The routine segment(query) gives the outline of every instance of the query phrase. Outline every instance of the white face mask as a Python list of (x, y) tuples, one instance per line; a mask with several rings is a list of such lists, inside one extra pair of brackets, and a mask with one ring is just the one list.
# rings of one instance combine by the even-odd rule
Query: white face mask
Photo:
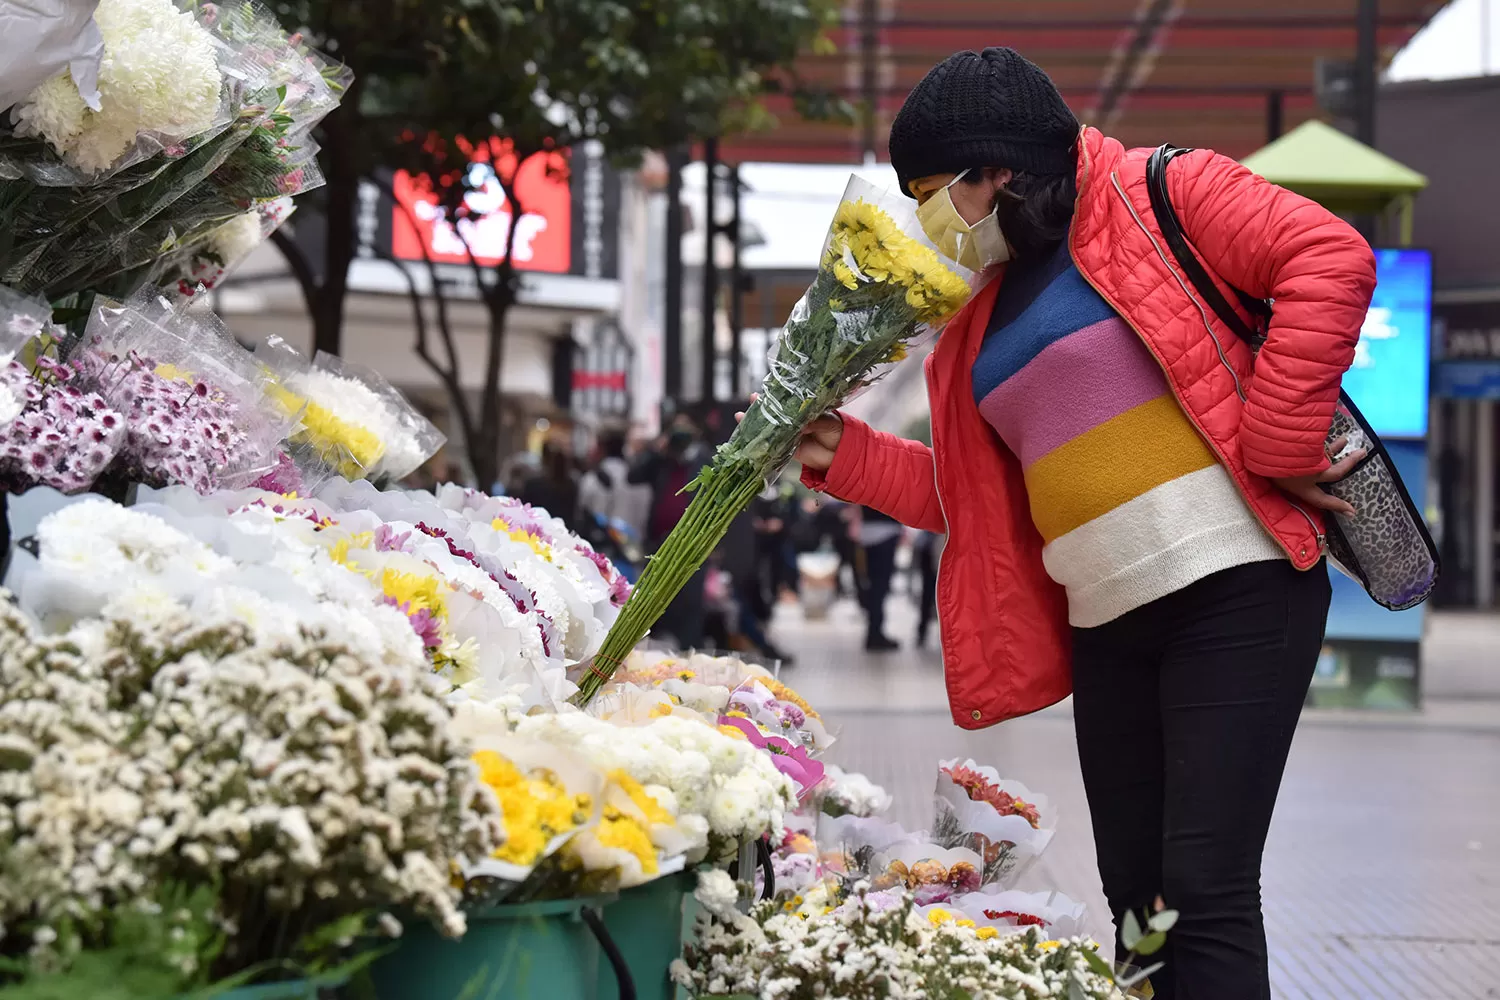
[(926, 234), (940, 252), (962, 266), (976, 272), (992, 265), (1007, 262), (1011, 257), (1011, 251), (1001, 231), (997, 213), (994, 209), (978, 222), (971, 225), (961, 215), (953, 202), (949, 188), (965, 176), (967, 169), (916, 209), (916, 215)]

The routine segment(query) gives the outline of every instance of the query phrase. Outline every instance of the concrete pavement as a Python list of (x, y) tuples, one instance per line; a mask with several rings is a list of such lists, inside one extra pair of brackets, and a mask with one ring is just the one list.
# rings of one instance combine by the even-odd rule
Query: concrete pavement
[[(1286, 1000), (1447, 1000), (1500, 997), (1500, 678), (1500, 618), (1434, 615), (1426, 661), (1431, 687), (1422, 713), (1396, 715), (1308, 712), (1299, 728), (1269, 840), (1263, 879), (1275, 995)], [(930, 823), (933, 774), (938, 759), (963, 755), (994, 765), (1060, 804), (1061, 823), (1053, 844), (1022, 884), (1028, 888), (1053, 887), (1089, 904), (1094, 936), (1109, 941), (1108, 919), (1096, 873), (1088, 812), (1078, 771), (1070, 710), (1064, 705), (978, 733), (960, 731), (947, 717), (938, 652), (908, 650), (876, 657), (862, 653), (860, 612), (848, 604), (836, 606), (825, 622), (804, 622), (795, 606), (779, 608), (774, 635), (799, 661), (782, 676), (817, 707), (839, 736), (829, 759), (864, 772), (896, 794), (895, 818), (915, 829)], [(890, 607), (892, 636), (910, 637), (914, 620), (909, 605), (896, 597)]]

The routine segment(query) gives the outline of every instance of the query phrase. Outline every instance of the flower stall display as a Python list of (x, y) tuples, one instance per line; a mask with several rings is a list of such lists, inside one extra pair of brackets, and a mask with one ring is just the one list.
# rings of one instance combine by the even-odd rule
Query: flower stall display
[(887, 366), (905, 357), (909, 344), (956, 313), (971, 295), (968, 283), (945, 264), (935, 250), (910, 233), (920, 232), (910, 206), (854, 177), (846, 190), (824, 244), (820, 268), (812, 286), (794, 308), (778, 342), (760, 393), (731, 437), (689, 489), (695, 492), (687, 511), (650, 561), (633, 595), (582, 683), (578, 701), (586, 703), (623, 662), (718, 544), (733, 520), (789, 461), (805, 427), (878, 378)]
[[(503, 836), (500, 813), (451, 727), (451, 715), (415, 643), (383, 647), (364, 636), (364, 623), (313, 605), (300, 614), (229, 585), (188, 600), (172, 600), (139, 578), (122, 582), (105, 610), (56, 635), (39, 634), (16, 609), (0, 609), (0, 721), (6, 766), (0, 786), (0, 855), (7, 873), (0, 890), (0, 922), (4, 935), (44, 961), (65, 927), (85, 935), (93, 916), (145, 903), (163, 882), (214, 885), (214, 923), (228, 935), (216, 970), (227, 974), (289, 956), (301, 935), (355, 917), (394, 928), (397, 911), (436, 921), (450, 935), (465, 925), (448, 869), (455, 860), (488, 856)], [(164, 560), (195, 556), (180, 537), (135, 538)]]
[(734, 883), (722, 872), (704, 873), (696, 897), (702, 908), (696, 938), (673, 969), (674, 978), (697, 998), (747, 996), (771, 1000), (803, 996), (869, 1000), (880, 998), (942, 998), (946, 1000), (1008, 1000), (1021, 997), (1104, 1000), (1121, 996), (1111, 977), (1100, 973), (1101, 960), (1086, 940), (1048, 940), (1035, 931), (1007, 935), (941, 909), (919, 912), (910, 897), (877, 894), (862, 884), (838, 907), (808, 906), (805, 900), (765, 901), (741, 914)]

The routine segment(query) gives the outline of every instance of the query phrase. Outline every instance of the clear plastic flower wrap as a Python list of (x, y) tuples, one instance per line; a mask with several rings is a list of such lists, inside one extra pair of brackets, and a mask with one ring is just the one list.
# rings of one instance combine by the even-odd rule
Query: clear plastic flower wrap
[(384, 444), (370, 428), (344, 419), (311, 392), (307, 384), (308, 359), (278, 336), (271, 336), (257, 345), (254, 356), (268, 378), (271, 395), (283, 414), (296, 417), (298, 422), (288, 438), (288, 451), (308, 488), (314, 489), (335, 475), (351, 481), (364, 478), (374, 471), (384, 454)]
[(396, 482), (411, 474), (438, 451), (447, 438), (377, 371), (319, 350), (306, 377), (306, 383), (313, 398), (330, 400), (326, 405), (371, 428), (383, 443), (383, 453), (376, 467), (366, 475), (375, 481)]
[(276, 465), (281, 442), (294, 422), (270, 405), (251, 357), (236, 346), (226, 345), (209, 322), (173, 308), (163, 300), (146, 298), (127, 304), (100, 304), (93, 312), (84, 338), (69, 358), (81, 371), (85, 386), (96, 391), (127, 418), (127, 436), (115, 472), (129, 480), (159, 487), (175, 482), (203, 492), (247, 486)]
[[(24, 291), (44, 292), (51, 298), (93, 289), (122, 299), (159, 274), (158, 261), (197, 246), (215, 230), (263, 202), (319, 185), (311, 129), (336, 103), (349, 77), (280, 29), (272, 17), (253, 3), (193, 6), (198, 28), (211, 39), (220, 77), (220, 112), (211, 126), (139, 160), (115, 166), (108, 176), (81, 175), (39, 142), (0, 135), (0, 176), (17, 178), (0, 181), (0, 222), (17, 235), (0, 259), (0, 276)], [(156, 0), (105, 0), (109, 3), (148, 3)], [(6, 152), (15, 154), (7, 168)]]
[(0, 169), (4, 176), (24, 176), (47, 186), (82, 186), (106, 179), (227, 122), (221, 50), (210, 28), (171, 0), (100, 0), (93, 19), (102, 41), (96, 92), (83, 93), (70, 70), (61, 68), (14, 104), (0, 143)]
[(777, 343), (759, 397), (701, 475), (687, 488), (695, 493), (687, 511), (649, 563), (632, 596), (581, 685), (580, 702), (585, 703), (607, 681), (719, 543), (732, 521), (791, 459), (805, 427), (867, 387), (907, 353), (908, 347), (945, 323), (970, 298), (971, 286), (924, 241), (909, 200), (880, 190), (857, 178), (851, 179), (826, 238), (816, 279), (792, 312)]
[(36, 486), (50, 487), (68, 494), (90, 488), (114, 459), (125, 437), (125, 419), (96, 393), (84, 391), (74, 366), (55, 360), (55, 349), (64, 334), (51, 324), (51, 309), (46, 303), (0, 287), (0, 488), (19, 493)]
[(983, 855), (985, 882), (1013, 886), (1021, 874), (1049, 845), (1056, 828), (1056, 811), (1045, 795), (1034, 793), (1018, 781), (1002, 778), (994, 768), (978, 765), (972, 760), (941, 761), (935, 789), (936, 814), (932, 837), (941, 844), (966, 847)]

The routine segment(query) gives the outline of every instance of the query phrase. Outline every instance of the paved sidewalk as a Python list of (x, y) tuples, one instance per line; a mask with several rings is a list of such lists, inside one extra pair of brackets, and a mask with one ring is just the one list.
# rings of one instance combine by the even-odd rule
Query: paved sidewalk
[[(1490, 672), (1472, 657), (1494, 656), (1496, 623), (1434, 617), (1433, 639), (1449, 646), (1439, 679), (1450, 697), (1431, 700), (1424, 713), (1407, 715), (1308, 713), (1298, 731), (1267, 849), (1264, 889), (1276, 997), (1286, 1000), (1455, 1000), (1500, 997), (1500, 700), (1483, 699)], [(861, 652), (859, 612), (841, 604), (826, 622), (803, 622), (795, 607), (780, 608), (775, 635), (799, 660), (782, 676), (819, 707), (840, 738), (829, 754), (833, 761), (864, 772), (896, 794), (895, 818), (915, 829), (930, 823), (933, 770), (938, 759), (962, 755), (993, 764), (1058, 802), (1062, 819), (1057, 837), (1023, 885), (1056, 888), (1089, 904), (1095, 937), (1109, 940), (1106, 912), (1094, 865), (1092, 838), (1073, 740), (1071, 713), (1065, 705), (977, 733), (959, 730), (948, 718), (936, 650), (871, 656)], [(910, 636), (913, 618), (900, 599), (891, 601), (892, 636)]]

